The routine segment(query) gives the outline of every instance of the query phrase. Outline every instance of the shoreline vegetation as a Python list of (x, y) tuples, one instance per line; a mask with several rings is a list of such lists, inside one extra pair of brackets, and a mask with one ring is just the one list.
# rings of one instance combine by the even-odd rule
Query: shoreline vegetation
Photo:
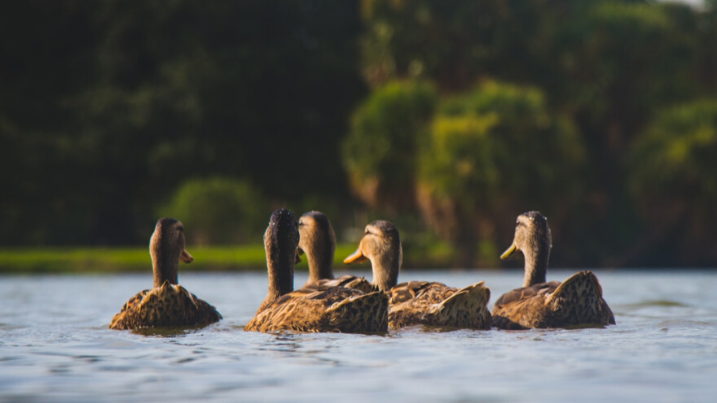
[[(118, 247), (114, 248), (96, 247), (76, 247), (58, 248), (0, 248), (0, 275), (17, 274), (92, 274), (141, 273), (151, 271), (151, 261), (147, 247)], [(190, 264), (181, 264), (180, 271), (184, 273), (195, 272), (233, 272), (266, 271), (265, 253), (262, 244), (246, 245), (218, 247), (201, 247), (188, 249), (196, 260)], [(445, 245), (439, 244), (429, 248), (405, 248), (403, 269), (436, 269), (451, 270), (455, 269), (451, 264), (455, 258), (455, 252)], [(359, 268), (363, 270), (370, 270), (370, 265), (348, 266), (343, 263), (343, 258), (355, 251), (356, 245), (352, 243), (338, 244), (333, 264), (337, 272), (346, 270), (355, 271)], [(522, 264), (511, 264), (507, 267), (479, 267), (470, 269), (493, 270), (498, 269), (523, 270)], [(305, 254), (295, 268), (299, 272), (309, 271)], [(714, 267), (684, 267), (684, 269), (703, 270), (714, 270)], [(660, 270), (660, 267), (649, 267), (650, 270)], [(638, 269), (632, 267), (623, 269)]]
[[(160, 216), (183, 221), (188, 246), (259, 245), (271, 212), (283, 206), (297, 215), (316, 209), (329, 217), (338, 240), (349, 242), (376, 218), (390, 221), (405, 234), (405, 268), (518, 267), (516, 262), (500, 263), (500, 253), (513, 239), (516, 215), (539, 210), (550, 222), (556, 247), (550, 267), (717, 267), (717, 0), (704, 0), (701, 7), (677, 2), (633, 0), (556, 1), (449, 1), (421, 0), (152, 2), (119, 0), (85, 1), (7, 1), (0, 5), (3, 58), (0, 68), (0, 249), (15, 251), (0, 261), (5, 271), (107, 271), (149, 267), (146, 253), (113, 248), (100, 252), (63, 248), (143, 246)], [(260, 250), (249, 247), (212, 249), (182, 270), (264, 268)], [(42, 256), (23, 256), (19, 248), (29, 248)]]
[[(132, 272), (143, 272), (151, 270), (151, 261), (147, 247), (111, 247), (21, 248), (0, 248), (0, 274), (90, 274)], [(180, 272), (243, 271), (259, 271), (266, 270), (266, 258), (263, 244), (251, 244), (247, 245), (218, 247), (187, 247), (189, 251), (195, 259), (191, 264), (181, 264)], [(429, 248), (419, 248), (409, 249), (404, 256), (404, 267), (423, 268), (449, 267), (452, 257), (452, 250), (442, 244)], [(347, 268), (343, 263), (343, 259), (355, 251), (357, 244), (353, 243), (337, 244), (334, 262), (334, 266), (338, 271)], [(308, 266), (305, 255), (296, 267), (297, 271), (308, 271)]]

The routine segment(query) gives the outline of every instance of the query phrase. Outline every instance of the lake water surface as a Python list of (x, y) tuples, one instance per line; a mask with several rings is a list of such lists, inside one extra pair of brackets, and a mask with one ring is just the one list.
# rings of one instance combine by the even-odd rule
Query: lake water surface
[[(261, 334), (242, 331), (243, 325), (251, 318), (266, 293), (266, 273), (180, 274), (180, 284), (215, 306), (226, 319), (207, 328), (162, 335), (146, 335), (106, 329), (112, 317), (131, 296), (152, 284), (151, 274), (91, 276), (0, 276), (0, 401), (115, 401), (119, 402), (160, 401), (354, 401), (429, 402), (433, 401), (532, 402), (716, 402), (717, 394), (717, 272), (703, 271), (596, 271), (618, 324), (604, 329), (504, 331), (437, 331), (416, 327), (382, 336), (331, 334)], [(403, 271), (400, 279), (434, 280), (461, 287), (484, 279), (492, 291), (491, 304), (500, 294), (523, 283), (521, 271)], [(564, 279), (575, 271), (550, 270), (549, 279)], [(296, 286), (304, 284), (306, 273), (297, 273)]]

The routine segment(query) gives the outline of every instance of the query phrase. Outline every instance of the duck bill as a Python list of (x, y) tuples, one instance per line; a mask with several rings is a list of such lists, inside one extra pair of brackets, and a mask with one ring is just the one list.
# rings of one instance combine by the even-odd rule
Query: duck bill
[(520, 249), (518, 249), (516, 244), (514, 242), (500, 257), (501, 260), (508, 260), (520, 258), (516, 252)]
[(189, 253), (186, 249), (183, 249), (180, 255), (180, 260), (185, 263), (189, 263), (193, 262), (194, 259)]
[(354, 253), (347, 257), (342, 261), (346, 264), (359, 263), (370, 261), (369, 260), (366, 256), (364, 256), (360, 249), (357, 249)]
[(302, 249), (299, 247), (296, 252), (295, 263), (296, 264), (300, 263), (302, 261), (301, 256), (304, 253)]

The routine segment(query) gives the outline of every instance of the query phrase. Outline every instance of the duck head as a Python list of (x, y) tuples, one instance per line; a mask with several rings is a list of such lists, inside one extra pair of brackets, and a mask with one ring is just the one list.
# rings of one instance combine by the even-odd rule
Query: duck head
[(524, 287), (546, 282), (546, 275), (548, 262), (552, 245), (551, 231), (548, 225), (547, 218), (537, 211), (529, 211), (518, 216), (513, 243), (500, 257), (502, 260), (515, 259), (520, 259), (521, 253), (525, 260), (525, 270)]
[(161, 287), (166, 282), (175, 285), (178, 283), (178, 271), (179, 261), (190, 263), (194, 260), (185, 248), (185, 244), (184, 225), (179, 221), (172, 218), (160, 218), (156, 224), (155, 229), (151, 237), (149, 248), (153, 265), (154, 277), (154, 287)]
[(286, 209), (280, 209), (273, 212), (270, 219), (268, 226), (264, 234), (264, 240), (269, 280), (269, 288), (268, 299), (277, 298), (293, 291), (293, 284), (294, 270), (300, 236), (297, 227), (297, 222), (293, 213)]
[(371, 223), (366, 226), (365, 232), (356, 251), (345, 259), (344, 263), (348, 264), (359, 262), (371, 261), (373, 274), (373, 284), (383, 291), (387, 291), (397, 284), (398, 275), (402, 262), (403, 255), (401, 242), (397, 228), (391, 222), (380, 220)]
[(335, 233), (327, 216), (320, 212), (316, 211), (312, 211), (304, 214), (300, 217), (298, 222), (300, 235), (299, 248), (297, 251), (297, 262), (300, 261), (299, 254), (306, 254), (309, 266), (309, 278), (307, 283), (313, 283), (323, 279), (334, 279), (333, 270), (332, 268), (336, 245), (336, 240)]

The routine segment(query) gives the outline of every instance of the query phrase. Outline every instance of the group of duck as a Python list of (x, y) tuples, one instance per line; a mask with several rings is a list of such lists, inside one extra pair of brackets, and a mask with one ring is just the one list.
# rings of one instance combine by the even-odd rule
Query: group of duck
[[(270, 332), (283, 331), (365, 333), (382, 332), (414, 325), (424, 325), (447, 328), (491, 329), (565, 328), (589, 326), (600, 327), (616, 323), (613, 314), (602, 296), (602, 288), (596, 276), (590, 271), (579, 272), (563, 282), (545, 280), (552, 240), (547, 218), (533, 210), (518, 216), (513, 244), (502, 254), (501, 259), (525, 257), (525, 272), (523, 286), (506, 293), (496, 300), (492, 314), (487, 307), (491, 292), (482, 281), (460, 289), (437, 282), (413, 281), (397, 284), (403, 256), (398, 229), (389, 221), (375, 221), (367, 225), (357, 250), (343, 261), (347, 264), (371, 261), (373, 282), (350, 274), (335, 278), (332, 267), (336, 243), (334, 231), (327, 216), (317, 211), (308, 212), (297, 219), (291, 211), (282, 208), (272, 214), (264, 236), (268, 273), (268, 293), (254, 317), (243, 328), (248, 331)], [(140, 292), (129, 300), (112, 320), (109, 328), (119, 330), (158, 327), (205, 326), (223, 318), (213, 306), (195, 296), (177, 283), (179, 262), (191, 263), (194, 259), (186, 250), (183, 224), (176, 219), (162, 218), (157, 223), (150, 241), (150, 250), (154, 273), (154, 288)], [(300, 290), (294, 290), (294, 267), (304, 254), (309, 263), (309, 280)]]

